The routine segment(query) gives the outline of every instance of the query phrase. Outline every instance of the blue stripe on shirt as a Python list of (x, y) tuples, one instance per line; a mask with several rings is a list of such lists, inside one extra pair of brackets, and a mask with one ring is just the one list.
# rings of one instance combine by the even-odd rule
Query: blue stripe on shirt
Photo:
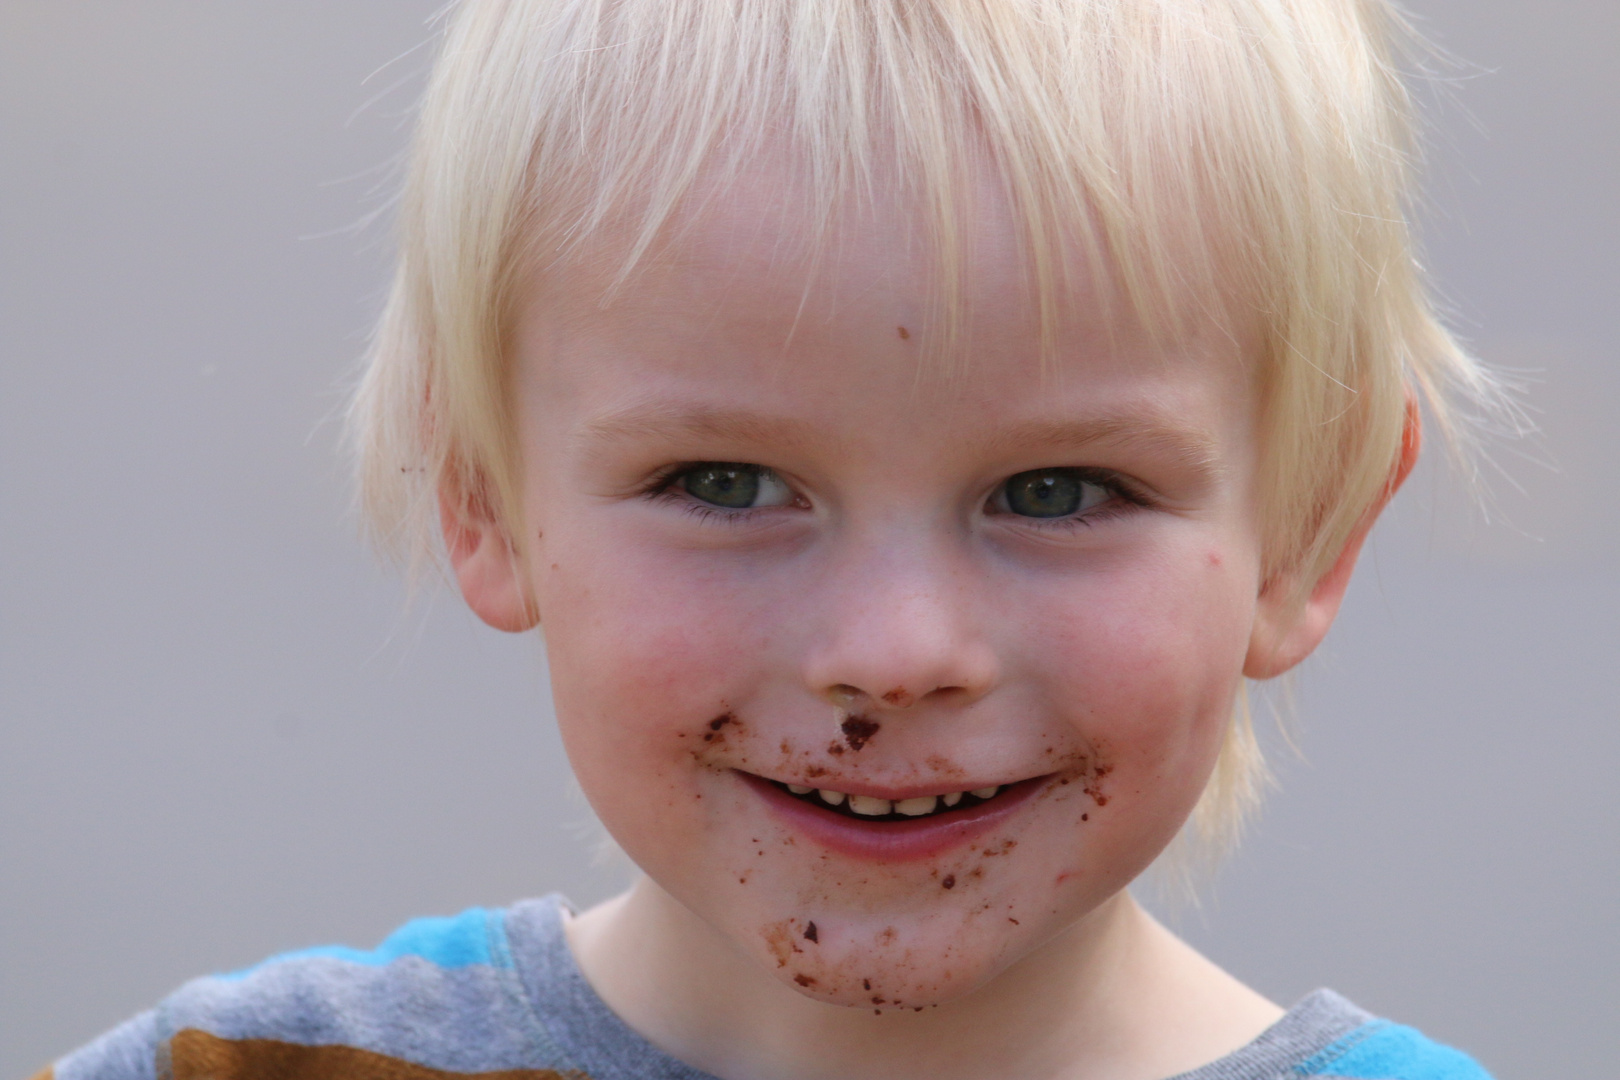
[(1357, 1029), (1295, 1068), (1295, 1072), (1304, 1077), (1331, 1077), (1346, 1080), (1491, 1080), (1484, 1069), (1466, 1054), (1430, 1040), (1415, 1029), (1378, 1020)]
[(501, 948), (499, 957), (491, 946), (493, 928), (489, 923), (499, 915), (475, 906), (453, 917), (418, 918), (404, 924), (374, 949), (367, 951), (341, 946), (322, 946), (279, 954), (249, 968), (217, 976), (226, 980), (241, 979), (267, 966), (291, 960), (330, 958), (358, 965), (380, 967), (406, 957), (420, 957), (446, 970), (474, 966), (511, 967), (510, 959)]

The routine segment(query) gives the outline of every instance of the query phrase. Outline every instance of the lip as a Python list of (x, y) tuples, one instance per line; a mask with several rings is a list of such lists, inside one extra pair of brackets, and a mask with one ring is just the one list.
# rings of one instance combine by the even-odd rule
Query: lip
[(776, 787), (770, 780), (737, 770), (736, 775), (765, 802), (770, 812), (792, 830), (831, 851), (857, 859), (885, 863), (918, 861), (936, 857), (964, 845), (1004, 824), (1048, 784), (1052, 775), (1039, 776), (1008, 785), (993, 799), (978, 806), (934, 817), (900, 822), (869, 822), (824, 812)]

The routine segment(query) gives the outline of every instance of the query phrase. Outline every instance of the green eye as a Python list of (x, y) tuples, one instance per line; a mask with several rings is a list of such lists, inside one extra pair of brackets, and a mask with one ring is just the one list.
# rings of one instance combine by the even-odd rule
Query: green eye
[(1007, 480), (1001, 493), (1008, 511), (1023, 516), (1037, 518), (1057, 518), (1071, 516), (1107, 501), (1112, 494), (1104, 485), (1088, 479), (1073, 469), (1052, 468), (1029, 471), (1015, 475)]
[(776, 475), (762, 466), (739, 463), (704, 463), (690, 468), (680, 474), (677, 484), (697, 500), (728, 509), (747, 509), (786, 505), (792, 501), (792, 493)]

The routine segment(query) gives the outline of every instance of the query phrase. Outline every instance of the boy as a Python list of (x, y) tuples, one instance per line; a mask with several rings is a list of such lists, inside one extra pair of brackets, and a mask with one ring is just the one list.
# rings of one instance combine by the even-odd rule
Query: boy
[(489, 624), (515, 633), (543, 625), (559, 720), (572, 763), (599, 817), (646, 874), (628, 893), (576, 917), (555, 899), (410, 924), (374, 951), (317, 950), (197, 983), (55, 1066), (56, 1077), (515, 1076), (663, 1077), (1444, 1078), (1484, 1076), (1470, 1060), (1320, 991), (1285, 1012), (1204, 960), (1139, 910), (1125, 887), (1185, 829), (1213, 848), (1231, 840), (1257, 789), (1260, 763), (1239, 704), (1243, 681), (1294, 667), (1327, 633), (1368, 529), (1416, 460), (1420, 392), (1444, 419), (1447, 391), (1486, 397), (1491, 385), (1436, 322), (1411, 259), (1404, 221), (1406, 102), (1387, 55), (1394, 16), (1376, 0), (470, 0), (456, 11), (423, 112), (402, 214), (400, 271), (356, 411), (366, 502), (384, 536), (420, 558), (435, 520), (464, 599)]

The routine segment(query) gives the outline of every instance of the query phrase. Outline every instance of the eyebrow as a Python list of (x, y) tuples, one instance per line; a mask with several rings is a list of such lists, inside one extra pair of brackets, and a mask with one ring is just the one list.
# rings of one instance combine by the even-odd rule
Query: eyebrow
[(769, 415), (746, 411), (705, 407), (685, 407), (660, 403), (639, 403), (615, 410), (593, 419), (574, 435), (576, 441), (585, 442), (649, 439), (676, 441), (690, 439), (725, 443), (799, 445), (810, 442), (815, 427), (796, 417)]
[(1221, 472), (1218, 440), (1213, 434), (1201, 428), (1180, 423), (1156, 409), (1095, 417), (1046, 419), (1023, 422), (997, 434), (990, 444), (991, 452), (1012, 452), (1027, 446), (1079, 449), (1101, 443), (1140, 448), (1201, 476), (1212, 478)]
[[(1183, 424), (1155, 409), (1094, 417), (1063, 417), (1023, 421), (997, 433), (983, 448), (992, 455), (1014, 454), (1028, 447), (1077, 450), (1103, 443), (1138, 448), (1208, 479), (1221, 472), (1217, 438), (1203, 429)], [(748, 445), (770, 444), (792, 448), (805, 445), (827, 433), (796, 417), (721, 408), (683, 406), (651, 402), (631, 405), (592, 419), (574, 437), (582, 443), (631, 439), (686, 440)]]

